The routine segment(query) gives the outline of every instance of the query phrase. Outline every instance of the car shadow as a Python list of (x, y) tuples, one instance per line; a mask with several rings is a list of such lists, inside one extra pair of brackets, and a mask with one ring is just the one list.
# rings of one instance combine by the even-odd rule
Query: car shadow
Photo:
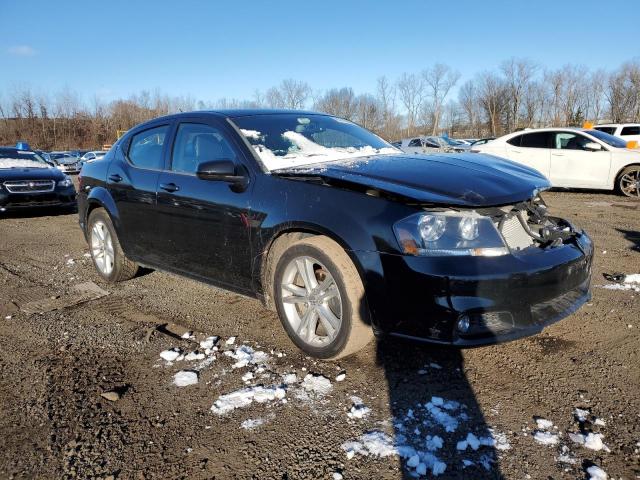
[(400, 453), (401, 479), (432, 477), (437, 474), (441, 478), (484, 478), (499, 479), (503, 478), (499, 468), (498, 451), (492, 443), (494, 438), (465, 372), (463, 355), (459, 349), (419, 344), (387, 337), (378, 340), (376, 348), (377, 362), (384, 370), (388, 390), (393, 440)]
[[(400, 463), (400, 475), (381, 473), (380, 478), (399, 478), (403, 479), (422, 478), (469, 478), (500, 479), (504, 478), (500, 470), (498, 451), (506, 445), (507, 438), (500, 432), (492, 430), (484, 415), (467, 375), (462, 352), (459, 348), (429, 344), (378, 333), (376, 340), (376, 363), (384, 372), (389, 401), (389, 418), (366, 430), (356, 440), (355, 454), (380, 455), (380, 450), (394, 451)], [(367, 299), (361, 299), (361, 312), (368, 312)]]
[(623, 234), (624, 238), (633, 245), (629, 248), (634, 251), (640, 252), (640, 232), (638, 231), (628, 230), (617, 228), (615, 229), (622, 234)]

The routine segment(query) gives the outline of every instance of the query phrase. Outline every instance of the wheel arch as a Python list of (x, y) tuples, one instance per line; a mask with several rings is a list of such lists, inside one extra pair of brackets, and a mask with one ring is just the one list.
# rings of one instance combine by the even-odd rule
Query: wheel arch
[(262, 249), (262, 253), (259, 264), (259, 271), (257, 277), (259, 283), (257, 291), (262, 292), (263, 300), (268, 309), (276, 309), (271, 294), (272, 283), (277, 259), (292, 244), (306, 237), (322, 235), (332, 240), (340, 246), (347, 254), (355, 266), (364, 284), (365, 279), (363, 272), (362, 266), (353, 251), (345, 240), (334, 232), (318, 225), (305, 223), (295, 224), (289, 224), (276, 228), (271, 236)]
[(121, 232), (120, 225), (120, 220), (115, 202), (107, 190), (101, 187), (97, 187), (92, 189), (86, 200), (87, 205), (83, 220), (84, 224), (86, 225), (85, 229), (85, 237), (87, 236), (88, 228), (88, 220), (91, 212), (97, 208), (104, 208), (111, 220), (118, 236), (120, 237)]
[(618, 183), (621, 175), (623, 171), (630, 167), (639, 167), (640, 169), (640, 162), (633, 162), (620, 167), (616, 173), (613, 178), (613, 190), (615, 191), (619, 191), (619, 187)]

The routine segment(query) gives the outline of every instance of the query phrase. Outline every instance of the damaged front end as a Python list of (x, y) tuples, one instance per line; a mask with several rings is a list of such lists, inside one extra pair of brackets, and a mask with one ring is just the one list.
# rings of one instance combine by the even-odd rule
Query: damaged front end
[[(590, 283), (593, 248), (590, 238), (566, 220), (549, 215), (546, 205), (538, 194), (531, 199), (506, 206), (463, 209), (425, 207), (422, 212), (396, 223), (394, 228), (403, 256), (382, 255), (385, 277), (396, 279), (401, 288), (389, 287), (404, 310), (401, 314), (396, 311), (389, 329), (395, 335), (461, 346), (475, 346), (511, 340), (540, 332), (544, 327), (571, 314), (590, 298)], [(423, 298), (424, 302), (415, 302), (415, 298)]]
[(497, 230), (501, 235), (506, 245), (512, 253), (520, 252), (529, 248), (537, 248), (548, 249), (558, 247), (569, 241), (573, 241), (576, 236), (580, 234), (570, 222), (562, 218), (550, 216), (546, 205), (540, 195), (535, 198), (513, 205), (480, 210), (479, 213), (489, 216)]

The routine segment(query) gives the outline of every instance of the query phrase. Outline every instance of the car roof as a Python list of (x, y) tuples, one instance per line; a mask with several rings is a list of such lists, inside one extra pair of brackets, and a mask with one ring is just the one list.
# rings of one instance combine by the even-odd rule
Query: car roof
[(622, 126), (620, 127), (631, 126), (640, 126), (640, 123), (610, 123), (606, 124), (598, 124), (594, 126), (597, 127), (615, 127)]
[(158, 122), (159, 121), (165, 121), (183, 118), (202, 116), (210, 116), (218, 118), (235, 118), (249, 116), (285, 114), (310, 115), (314, 115), (331, 116), (326, 113), (305, 110), (285, 109), (257, 109), (231, 109), (205, 110), (185, 112), (167, 115), (155, 118), (135, 126), (129, 131), (139, 130), (139, 127)]

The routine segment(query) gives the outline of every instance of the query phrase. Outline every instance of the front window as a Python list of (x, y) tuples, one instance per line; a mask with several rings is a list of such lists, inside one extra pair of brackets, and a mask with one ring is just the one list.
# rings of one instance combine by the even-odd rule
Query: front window
[(38, 155), (33, 152), (18, 150), (10, 150), (8, 151), (0, 151), (0, 169), (19, 168), (49, 168), (49, 165)]
[(626, 148), (628, 143), (624, 140), (614, 136), (601, 131), (595, 130), (589, 130), (585, 132), (610, 146), (617, 148)]
[(322, 115), (288, 114), (268, 114), (232, 118), (233, 121), (256, 151), (266, 169), (270, 171), (279, 169), (313, 165), (331, 161), (380, 154), (399, 154), (397, 149), (371, 132), (349, 121), (334, 117)]

